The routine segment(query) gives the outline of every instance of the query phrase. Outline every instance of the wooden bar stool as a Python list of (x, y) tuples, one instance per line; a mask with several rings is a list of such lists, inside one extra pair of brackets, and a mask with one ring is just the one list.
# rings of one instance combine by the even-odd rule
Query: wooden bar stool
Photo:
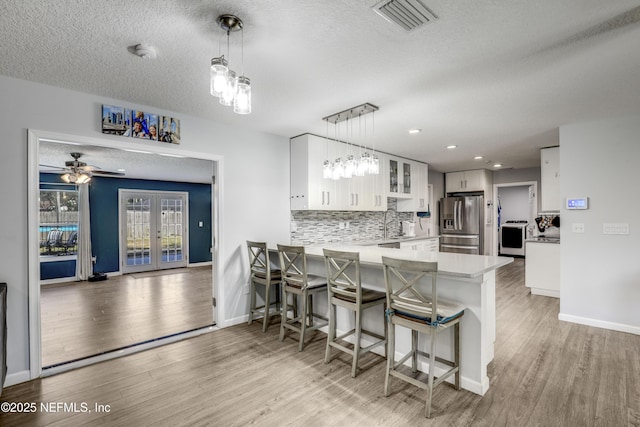
[[(384, 307), (386, 303), (385, 293), (366, 289), (362, 290), (361, 282), (359, 252), (346, 252), (324, 249), (325, 262), (327, 270), (327, 275), (329, 310), (329, 326), (325, 356), (325, 363), (329, 363), (331, 358), (331, 351), (332, 347), (349, 354), (353, 357), (351, 373), (352, 378), (356, 376), (359, 357), (377, 346), (386, 344), (387, 334), (387, 325), (384, 321), (384, 336), (362, 328), (362, 313), (365, 309), (381, 305)], [(355, 315), (355, 328), (336, 337), (336, 306), (343, 307), (353, 311)], [(363, 334), (376, 338), (375, 342), (365, 347), (360, 346)], [(349, 347), (339, 342), (354, 334), (354, 345)]]
[[(280, 299), (276, 295), (276, 301), (271, 302), (271, 289), (279, 284), (281, 279), (281, 275), (280, 270), (272, 268), (270, 263), (269, 254), (266, 242), (259, 242), (247, 241), (247, 245), (249, 257), (250, 273), (250, 307), (248, 323), (250, 325), (254, 319), (254, 315), (263, 316), (263, 332), (266, 332), (269, 325), (271, 316), (281, 314)], [(257, 307), (257, 292), (256, 285), (264, 286), (265, 291), (264, 296), (264, 304)]]
[[(306, 333), (328, 325), (328, 319), (313, 311), (313, 295), (327, 290), (326, 278), (307, 273), (306, 255), (303, 246), (278, 245), (282, 280), (281, 288), (283, 309), (281, 318), (280, 341), (284, 340), (286, 329), (299, 333), (299, 351), (303, 351)], [(293, 318), (288, 318), (288, 294), (292, 294)], [(302, 297), (302, 309), (300, 313), (296, 313), (297, 301), (297, 295)], [(322, 322), (314, 322), (314, 317), (323, 320)]]
[[(466, 308), (460, 304), (439, 300), (437, 292), (437, 278), (438, 266), (436, 262), (426, 262), (394, 259), (382, 256), (387, 300), (387, 320), (390, 325), (389, 331), (387, 367), (384, 392), (385, 396), (389, 395), (392, 376), (403, 380), (427, 391), (426, 408), (425, 416), (430, 419), (433, 389), (450, 376), (455, 375), (455, 388), (460, 390), (460, 321)], [(404, 326), (412, 331), (412, 350), (399, 360), (395, 362), (395, 325)], [(436, 351), (437, 334), (453, 327), (454, 360), (450, 361), (437, 356)], [(418, 372), (418, 356), (428, 357), (429, 367), (427, 384), (397, 370), (410, 356), (412, 360), (412, 373)], [(430, 354), (418, 349), (418, 332), (429, 334), (430, 340)], [(446, 365), (449, 369), (436, 379), (435, 374), (436, 362)], [(418, 289), (417, 285), (422, 282), (426, 284), (426, 289)], [(431, 287), (431, 295), (425, 295), (425, 291)]]

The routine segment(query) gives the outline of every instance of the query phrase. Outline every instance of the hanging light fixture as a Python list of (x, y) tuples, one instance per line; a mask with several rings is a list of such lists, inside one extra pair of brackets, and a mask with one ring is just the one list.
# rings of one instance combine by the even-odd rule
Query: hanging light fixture
[(235, 72), (229, 68), (229, 61), (222, 55), (212, 58), (211, 62), (210, 77), (210, 94), (219, 98), (220, 104), (227, 106), (233, 106), (234, 112), (238, 114), (247, 114), (251, 113), (251, 90), (250, 79), (243, 75), (243, 21), (235, 15), (226, 14), (218, 16), (217, 21), (218, 25), (226, 32), (227, 38), (227, 56), (230, 56), (229, 41), (231, 32), (241, 31), (242, 36), (241, 41), (241, 75), (237, 77)]
[[(323, 166), (323, 178), (339, 179), (343, 177), (350, 178), (353, 176), (363, 176), (367, 173), (372, 174), (379, 174), (379, 160), (373, 149), (370, 155), (366, 146), (362, 146), (364, 150), (361, 155), (357, 158), (350, 154), (347, 156), (346, 161), (342, 161), (339, 157), (333, 164), (329, 160), (325, 160)], [(347, 137), (349, 134), (349, 120), (356, 117), (360, 120), (363, 115), (377, 111), (380, 108), (370, 103), (366, 103), (347, 110), (339, 112), (323, 118), (327, 123), (327, 135), (328, 133), (328, 123), (333, 123), (336, 129), (338, 128), (338, 122), (347, 121)], [(365, 140), (366, 138), (366, 118), (365, 120)], [(336, 135), (335, 141), (339, 140)]]
[(91, 175), (87, 173), (81, 172), (70, 172), (62, 175), (61, 178), (65, 183), (80, 184), (88, 183), (91, 179)]

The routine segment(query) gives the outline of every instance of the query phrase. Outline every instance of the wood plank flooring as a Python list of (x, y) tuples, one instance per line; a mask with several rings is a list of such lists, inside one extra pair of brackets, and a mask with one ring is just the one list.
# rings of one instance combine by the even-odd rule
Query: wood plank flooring
[(522, 259), (514, 263), (501, 268), (497, 275), (497, 336), (494, 361), (489, 365), (490, 389), (484, 397), (442, 385), (434, 392), (433, 419), (424, 419), (424, 391), (398, 381), (393, 382), (391, 396), (383, 397), (384, 358), (370, 353), (365, 356), (362, 370), (356, 378), (350, 378), (350, 356), (338, 353), (329, 365), (323, 362), (325, 335), (319, 331), (300, 354), (294, 336), (279, 343), (277, 326), (273, 325), (263, 335), (260, 323), (238, 325), (169, 345), (5, 389), (0, 400), (10, 402), (43, 402), (86, 403), (91, 410), (95, 404), (109, 405), (109, 412), (74, 413), (68, 412), (27, 414), (0, 413), (1, 426), (158, 426), (283, 426), (413, 426), (640, 426), (640, 336), (558, 321), (559, 303), (557, 299), (531, 295), (524, 286)]
[(77, 281), (43, 286), (41, 290), (42, 361), (44, 367), (93, 355), (153, 339), (210, 325), (213, 321), (211, 301), (212, 295), (211, 266), (164, 270), (115, 276), (100, 282)]

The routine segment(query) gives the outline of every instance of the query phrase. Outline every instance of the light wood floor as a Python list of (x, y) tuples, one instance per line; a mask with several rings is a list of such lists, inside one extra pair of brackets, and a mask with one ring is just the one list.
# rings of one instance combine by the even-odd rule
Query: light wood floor
[(280, 343), (274, 325), (263, 335), (259, 323), (238, 325), (177, 343), (58, 375), (10, 387), (3, 392), (2, 400), (12, 402), (86, 402), (92, 410), (95, 404), (110, 405), (110, 413), (60, 413), (0, 414), (0, 426), (86, 425), (143, 426), (152, 425), (181, 426), (280, 426), (284, 425), (301, 426), (405, 426), (636, 426), (640, 425), (640, 336), (621, 333), (558, 321), (558, 299), (530, 295), (523, 283), (523, 263), (521, 259), (499, 270), (497, 280), (497, 337), (494, 360), (489, 369), (491, 388), (484, 397), (440, 385), (434, 393), (434, 413), (431, 421), (424, 418), (424, 392), (395, 380), (390, 398), (383, 397), (384, 359), (371, 353), (366, 355), (364, 369), (355, 379), (350, 377), (349, 355), (338, 356), (329, 365), (323, 362), (325, 335), (319, 331), (302, 353), (298, 353), (294, 336)]
[(212, 275), (210, 266), (156, 271), (115, 276), (101, 282), (70, 282), (53, 285), (46, 285), (41, 288), (42, 366), (47, 367), (169, 335), (210, 325), (213, 321), (212, 306)]

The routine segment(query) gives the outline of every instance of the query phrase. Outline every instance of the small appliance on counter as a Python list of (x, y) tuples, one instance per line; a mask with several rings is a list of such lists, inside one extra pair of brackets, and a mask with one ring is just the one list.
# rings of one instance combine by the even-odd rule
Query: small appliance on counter
[(500, 255), (508, 255), (525, 256), (525, 251), (526, 229), (529, 222), (525, 220), (509, 220), (500, 225)]
[(411, 221), (402, 221), (401, 224), (401, 235), (405, 237), (415, 237), (415, 222)]

